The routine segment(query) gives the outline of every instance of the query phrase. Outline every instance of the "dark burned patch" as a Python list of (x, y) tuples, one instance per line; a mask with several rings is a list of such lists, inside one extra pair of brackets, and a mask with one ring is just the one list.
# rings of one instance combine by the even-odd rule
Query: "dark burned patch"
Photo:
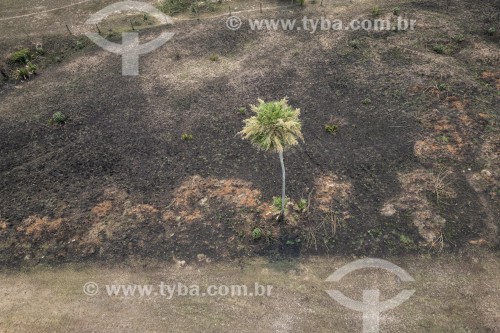
[[(418, 246), (426, 241), (415, 221), (437, 221), (439, 229), (430, 241), (431, 245), (442, 234), (444, 243), (460, 248), (483, 235), (483, 226), (476, 220), (495, 215), (492, 194), (497, 192), (491, 159), (493, 140), (485, 136), (486, 127), (497, 128), (493, 118), (485, 121), (478, 100), (457, 94), (437, 96), (424, 89), (433, 84), (435, 67), (419, 67), (429, 60), (412, 52), (411, 63), (421, 71), (399, 71), (409, 60), (396, 52), (404, 46), (380, 49), (365, 35), (366, 44), (356, 50), (346, 42), (321, 44), (322, 38), (303, 34), (230, 32), (225, 30), (222, 19), (197, 23), (182, 22), (187, 32), (170, 45), (141, 58), (141, 78), (121, 77), (119, 58), (94, 47), (85, 48), (21, 87), (2, 92), (0, 131), (2, 158), (0, 162), (0, 216), (8, 227), (1, 229), (2, 262), (19, 263), (26, 257), (57, 262), (84, 259), (117, 260), (125, 256), (196, 258), (198, 254), (219, 258), (252, 254), (356, 253), (361, 255), (428, 251)], [(235, 111), (261, 98), (276, 99), (288, 96), (292, 105), (300, 107), (306, 143), (285, 153), (288, 181), (287, 193), (295, 202), (310, 195), (311, 206), (309, 212), (292, 212), (284, 226), (269, 219), (270, 203), (280, 190), (280, 168), (277, 156), (260, 152), (236, 136), (245, 117)], [(427, 214), (417, 214), (410, 201), (397, 202), (397, 197), (409, 191), (399, 176), (421, 169), (435, 170), (442, 164), (454, 172), (453, 183), (457, 196), (444, 203), (432, 200), (432, 195), (419, 193), (414, 201)], [(242, 186), (259, 192), (259, 203), (239, 205), (232, 196), (209, 196), (217, 182), (234, 178), (252, 185)], [(187, 179), (199, 174), (206, 187), (177, 208), (170, 205)], [(31, 215), (45, 223), (37, 240), (27, 237), (24, 223)], [(71, 119), (62, 127), (49, 126), (46, 121), (61, 108)], [(271, 232), (270, 237), (255, 242), (250, 236), (253, 226)], [(487, 162), (475, 164), (481, 155), (477, 148), (489, 139)], [(334, 136), (325, 131), (325, 124), (341, 118)], [(61, 219), (61, 235), (49, 228), (56, 220)], [(103, 195), (103, 188), (118, 188), (121, 194)], [(479, 168), (470, 175), (462, 171), (468, 164)], [(485, 74), (483, 80), (493, 85), (498, 77)], [(289, 46), (294, 42), (300, 54), (292, 57)], [(416, 150), (418, 142), (425, 142), (431, 149)], [(213, 52), (221, 56), (217, 63), (207, 59)], [(193, 134), (193, 141), (182, 141), (182, 133)], [(419, 51), (429, 57), (433, 55), (423, 46)], [(416, 85), (422, 86), (412, 95), (406, 94)], [(201, 70), (184, 73), (183, 66)], [(385, 203), (393, 203), (393, 215)], [(207, 197), (208, 207), (199, 204)]]
[(447, 0), (442, 3), (434, 1), (412, 1), (411, 4), (414, 8), (426, 9), (431, 10), (435, 10), (443, 8), (447, 8), (447, 3), (451, 3), (451, 1)]
[[(9, 230), (6, 221), (0, 224), (0, 235), (4, 250), (0, 259), (4, 263), (64, 262), (80, 259), (119, 260), (129, 256), (152, 257), (164, 259), (179, 258), (190, 260), (202, 257), (212, 260), (230, 259), (252, 253), (279, 253), (280, 240), (285, 239), (281, 232), (289, 233), (287, 225), (280, 225), (273, 221), (275, 214), (267, 215), (271, 209), (269, 205), (260, 202), (261, 193), (249, 187), (249, 183), (234, 179), (222, 180), (195, 176), (187, 179), (174, 192), (174, 200), (164, 209), (148, 204), (136, 204), (126, 191), (115, 188), (105, 189), (98, 203), (86, 214), (79, 219), (73, 216), (68, 218), (57, 218), (30, 216), (22, 221), (18, 227)], [(252, 230), (258, 226), (264, 231), (262, 239), (252, 238)]]
[(398, 66), (408, 66), (413, 60), (411, 56), (404, 50), (400, 48), (392, 48), (383, 53), (382, 55), (382, 59), (388, 63), (388, 64)]

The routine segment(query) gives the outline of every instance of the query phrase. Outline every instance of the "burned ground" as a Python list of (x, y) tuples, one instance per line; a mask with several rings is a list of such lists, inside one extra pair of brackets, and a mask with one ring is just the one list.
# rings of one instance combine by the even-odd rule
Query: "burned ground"
[[(40, 34), (46, 54), (40, 57), (40, 72), (29, 81), (6, 81), (0, 87), (0, 141), (2, 157), (0, 161), (0, 262), (11, 263), (92, 259), (119, 260), (125, 256), (194, 258), (203, 253), (214, 259), (260, 254), (353, 253), (362, 255), (464, 249), (473, 246), (498, 247), (498, 65), (498, 34), (485, 33), (498, 17), (498, 4), (493, 1), (478, 3), (455, 1), (451, 9), (417, 1), (400, 4), (401, 11), (418, 22), (415, 32), (251, 32), (247, 29), (232, 31), (225, 28), (225, 17), (192, 21), (178, 21), (171, 29), (177, 36), (160, 49), (140, 58), (140, 77), (122, 77), (120, 57), (101, 50), (82, 37)], [(308, 198), (307, 212), (290, 207), (287, 223), (274, 221), (271, 204), (280, 189), (280, 166), (276, 155), (258, 152), (236, 135), (257, 99), (278, 99), (288, 95), (291, 106), (300, 107), (305, 143), (285, 153), (288, 180), (286, 193), (294, 202)], [(325, 14), (344, 19), (370, 18), (371, 2), (323, 9)], [(277, 13), (284, 17), (320, 16), (319, 8), (311, 5)], [(20, 38), (5, 38), (2, 57), (22, 47), (34, 47)], [(62, 126), (47, 123), (55, 111), (63, 111), (70, 119)], [(178, 203), (192, 179), (195, 187), (184, 204)], [(147, 39), (156, 36), (162, 27), (144, 29), (142, 33)], [(263, 229), (267, 236), (254, 241), (252, 231), (256, 226)], [(325, 124), (336, 122), (336, 133), (325, 132)], [(445, 43), (445, 54), (437, 54), (432, 46)], [(390, 17), (393, 6), (388, 3), (382, 10)], [(242, 203), (233, 197), (241, 194), (248, 199)], [(194, 140), (182, 140), (182, 134), (192, 134)], [(229, 194), (217, 195), (221, 185)], [(479, 17), (473, 24), (468, 18), (472, 15)]]

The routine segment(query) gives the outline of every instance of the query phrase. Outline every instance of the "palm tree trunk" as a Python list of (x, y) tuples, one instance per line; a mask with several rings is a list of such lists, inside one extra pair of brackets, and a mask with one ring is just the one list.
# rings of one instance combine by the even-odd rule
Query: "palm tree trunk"
[(280, 150), (279, 155), (282, 171), (282, 204), (280, 218), (282, 219), (284, 218), (285, 210), (285, 169), (283, 157), (283, 152), (281, 151)]

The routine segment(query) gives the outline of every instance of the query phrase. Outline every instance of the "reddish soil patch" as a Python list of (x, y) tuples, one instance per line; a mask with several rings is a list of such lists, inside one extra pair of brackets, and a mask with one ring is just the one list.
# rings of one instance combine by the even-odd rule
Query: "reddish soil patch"
[(482, 80), (487, 82), (491, 84), (496, 87), (497, 90), (500, 90), (500, 71), (496, 72), (492, 72), (486, 71), (482, 73), (481, 73), (480, 77)]
[(315, 182), (315, 202), (318, 206), (318, 209), (325, 213), (331, 212), (336, 207), (339, 205), (345, 207), (348, 202), (351, 195), (352, 188), (352, 184), (349, 182), (341, 180), (337, 175), (329, 174), (317, 178)]
[(105, 200), (97, 205), (93, 208), (92, 208), (91, 212), (99, 217), (105, 216), (106, 215), (110, 212), (113, 207), (112, 201), (108, 200)]
[(52, 220), (47, 217), (41, 218), (37, 216), (28, 216), (17, 229), (18, 232), (23, 233), (28, 237), (36, 240), (46, 233), (47, 234), (55, 233), (61, 226), (64, 220), (60, 218)]
[(385, 216), (392, 216), (403, 211), (412, 212), (412, 223), (417, 228), (419, 233), (427, 245), (435, 243), (437, 239), (441, 237), (446, 223), (446, 221), (437, 211), (426, 197), (430, 195), (435, 196), (437, 200), (445, 200), (456, 197), (456, 193), (450, 187), (446, 178), (451, 174), (448, 172), (442, 172), (439, 174), (433, 174), (423, 170), (416, 170), (410, 173), (400, 174), (399, 178), (403, 191), (395, 198), (384, 204), (381, 210), (381, 214)]

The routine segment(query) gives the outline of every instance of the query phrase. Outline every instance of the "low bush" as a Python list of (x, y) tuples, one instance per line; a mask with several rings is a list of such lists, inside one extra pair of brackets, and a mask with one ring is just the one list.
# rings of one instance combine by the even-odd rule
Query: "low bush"
[(14, 63), (21, 63), (25, 64), (29, 61), (31, 57), (30, 54), (29, 49), (25, 48), (22, 49), (13, 53), (9, 56), (9, 60)]

